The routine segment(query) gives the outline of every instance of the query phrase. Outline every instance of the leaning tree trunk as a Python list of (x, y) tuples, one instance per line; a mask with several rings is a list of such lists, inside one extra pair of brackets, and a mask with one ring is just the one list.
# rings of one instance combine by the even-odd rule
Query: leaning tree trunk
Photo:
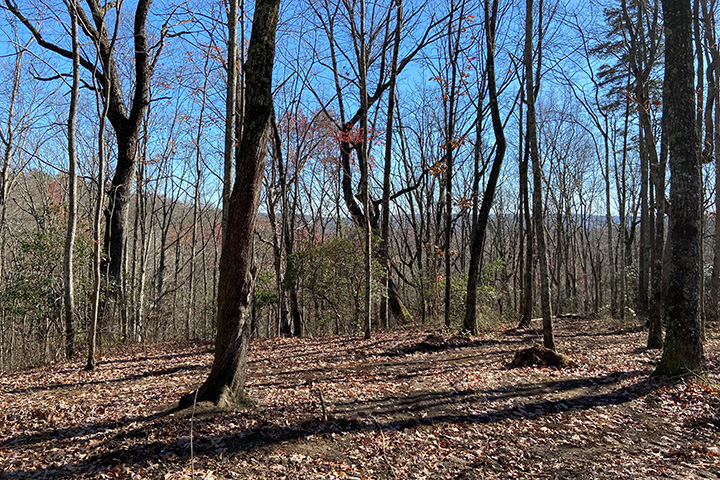
[(243, 135), (236, 159), (235, 183), (229, 201), (228, 221), (222, 246), (217, 299), (218, 305), (217, 331), (214, 360), (209, 376), (196, 392), (185, 395), (180, 402), (181, 407), (192, 405), (193, 401), (209, 401), (219, 406), (239, 405), (245, 401), (244, 385), (246, 377), (246, 365), (251, 323), (251, 300), (254, 287), (254, 273), (251, 269), (253, 241), (263, 175), (268, 149), (271, 116), (273, 108), (272, 89), (272, 74), (275, 51), (275, 38), (280, 0), (257, 0), (245, 69), (246, 73), (246, 114), (244, 120)]
[[(506, 149), (506, 142), (499, 110), (495, 74), (495, 37), (498, 6), (498, 0), (485, 0), (485, 17), (487, 48), (487, 59), (488, 91), (493, 128), (496, 141), (496, 151), (477, 220), (473, 226), (469, 268), (466, 295), (466, 305), (463, 328), (475, 335), (479, 332), (476, 319), (478, 278), (480, 271), (480, 262), (490, 210), (494, 199), (495, 191)], [(481, 103), (477, 108), (482, 108)]]
[(692, 16), (690, 0), (663, 0), (666, 45), (665, 62), (665, 76), (663, 89), (664, 105), (667, 110), (667, 123), (671, 180), (670, 203), (672, 207), (672, 219), (669, 230), (670, 260), (668, 266), (668, 289), (666, 309), (667, 333), (662, 357), (655, 373), (661, 375), (681, 375), (702, 370), (704, 366), (704, 359), (701, 326), (701, 284), (702, 262), (701, 253), (702, 185), (700, 158), (697, 151), (697, 133), (695, 129), (695, 98), (692, 45)]

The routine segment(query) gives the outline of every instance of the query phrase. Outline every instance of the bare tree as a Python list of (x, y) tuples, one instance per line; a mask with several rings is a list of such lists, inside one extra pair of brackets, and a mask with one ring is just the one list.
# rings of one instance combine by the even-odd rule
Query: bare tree
[(66, 354), (68, 358), (73, 358), (75, 354), (75, 334), (74, 319), (75, 311), (73, 265), (77, 218), (77, 162), (76, 139), (77, 107), (79, 94), (80, 72), (80, 54), (78, 36), (78, 26), (77, 5), (74, 0), (69, 0), (67, 6), (71, 21), (72, 51), (72, 79), (70, 103), (67, 126), (67, 147), (69, 164), (68, 173), (68, 208), (67, 227), (64, 257), (65, 305), (65, 316)]
[(669, 285), (666, 306), (667, 332), (662, 356), (655, 373), (661, 375), (675, 376), (703, 370), (705, 365), (701, 327), (701, 295), (700, 280), (703, 262), (701, 256), (702, 188), (700, 160), (697, 148), (697, 132), (695, 128), (695, 98), (692, 35), (692, 13), (690, 0), (662, 0), (665, 26), (665, 74), (663, 94), (667, 118), (665, 125), (668, 129), (669, 161), (671, 176), (670, 204), (673, 208), (669, 231), (670, 261), (668, 267), (668, 277)]
[[(120, 4), (103, 5), (97, 0), (86, 0), (88, 11), (77, 7), (78, 23), (84, 34), (91, 39), (97, 51), (99, 64), (82, 55), (79, 64), (90, 73), (101, 87), (102, 98), (106, 105), (107, 117), (114, 130), (117, 143), (117, 159), (115, 171), (108, 193), (109, 203), (105, 211), (106, 224), (104, 247), (107, 260), (109, 277), (118, 289), (120, 285), (126, 239), (125, 230), (132, 185), (135, 177), (136, 159), (143, 116), (149, 102), (148, 96), (151, 78), (170, 28), (168, 22), (162, 26), (158, 42), (153, 45), (149, 43), (146, 25), (152, 0), (138, 0), (134, 14), (132, 51), (134, 56), (133, 92), (130, 96), (124, 91), (122, 78), (113, 47), (115, 42), (106, 19), (109, 8), (116, 8), (116, 24), (121, 16)], [(47, 39), (37, 25), (24, 14), (13, 0), (5, 0), (5, 5), (27, 28), (41, 47), (62, 57), (72, 60), (74, 52)], [(132, 99), (130, 105), (125, 104), (128, 98)]]
[(235, 147), (238, 140), (236, 136), (236, 96), (238, 88), (238, 49), (237, 40), (239, 0), (229, 0), (229, 6), (227, 12), (228, 25), (227, 54), (227, 78), (225, 124), (223, 181), (222, 204), (223, 219), (222, 223), (224, 232), (227, 225), (228, 206), (232, 187), (233, 162), (235, 155)]
[[(371, 52), (365, 62), (366, 78), (362, 81), (358, 55), (362, 52), (360, 30), (357, 15), (360, 6), (354, 2), (335, 2), (326, 0), (312, 7), (329, 44), (329, 61), (332, 72), (338, 109), (337, 118), (325, 108), (328, 118), (336, 123), (338, 133), (342, 191), (344, 203), (354, 223), (362, 229), (368, 223), (374, 231), (378, 226), (382, 199), (372, 199), (369, 159), (363, 152), (370, 149), (362, 140), (367, 133), (371, 142), (376, 131), (363, 133), (362, 125), (368, 118), (371, 109), (381, 100), (397, 78), (423, 48), (439, 38), (438, 28), (446, 19), (430, 18), (417, 41), (403, 57), (398, 60), (396, 68), (386, 68), (394, 62), (385, 58), (391, 53), (398, 42), (394, 29), (385, 28), (395, 14), (402, 13), (404, 17), (402, 24), (406, 25), (420, 13), (416, 10), (407, 14), (391, 8), (374, 8), (366, 20), (367, 38), (362, 37), (367, 51)], [(393, 283), (388, 282), (388, 303), (391, 314), (400, 320), (404, 319), (405, 309), (393, 287)], [(355, 57), (352, 61), (342, 45), (342, 12), (345, 18), (354, 49)], [(357, 98), (367, 98), (366, 106), (362, 101), (353, 111), (347, 89), (347, 83), (358, 86)], [(356, 157), (360, 173), (356, 192), (353, 183), (353, 153)], [(407, 188), (390, 195), (390, 202), (407, 193)], [(348, 80), (345, 69), (352, 71), (355, 77)], [(374, 78), (374, 85), (369, 84), (368, 78)], [(367, 202), (369, 209), (363, 208)], [(363, 193), (367, 188), (367, 196)]]
[[(540, 298), (543, 328), (544, 347), (554, 350), (555, 346), (550, 298), (550, 285), (544, 223), (544, 213), (542, 193), (542, 178), (543, 174), (537, 136), (537, 125), (535, 105), (537, 93), (536, 79), (534, 75), (533, 34), (533, 0), (526, 0), (525, 45), (524, 55), (525, 67), (525, 84), (527, 100), (527, 139), (530, 157), (532, 161), (533, 187), (533, 218), (536, 241), (536, 249), (539, 260), (538, 264), (540, 280)], [(540, 50), (537, 57), (541, 57)], [(540, 9), (542, 11), (542, 0)]]
[(235, 181), (230, 199), (227, 229), (223, 239), (218, 290), (218, 317), (214, 360), (209, 376), (196, 392), (185, 395), (180, 402), (180, 406), (189, 406), (195, 401), (210, 401), (218, 405), (235, 405), (245, 400), (244, 388), (250, 331), (251, 301), (256, 273), (250, 269), (253, 252), (253, 238), (260, 197), (260, 191), (268, 150), (270, 127), (273, 106), (272, 91), (272, 74), (275, 51), (275, 38), (278, 19), (279, 0), (259, 0), (256, 4), (247, 59), (245, 63), (246, 79), (246, 115), (244, 119), (243, 134), (236, 163)]
[[(0, 253), (0, 282), (0, 286), (6, 277), (5, 273), (6, 251), (6, 229), (8, 217), (8, 203), (12, 185), (15, 183), (17, 176), (23, 169), (27, 160), (21, 161), (24, 155), (19, 155), (17, 150), (22, 147), (33, 120), (41, 116), (35, 105), (36, 101), (26, 102), (24, 111), (18, 111), (18, 106), (22, 84), (22, 73), (28, 49), (33, 40), (28, 40), (25, 44), (21, 43), (17, 37), (17, 32), (15, 32), (15, 38), (13, 42), (14, 52), (14, 59), (12, 71), (12, 79), (9, 83), (10, 89), (7, 99), (7, 113), (3, 126), (0, 130), (0, 143), (2, 147), (2, 162), (0, 166)], [(40, 105), (44, 102), (40, 100), (36, 105)]]
[[(473, 225), (466, 297), (466, 307), (463, 327), (474, 335), (478, 333), (476, 314), (478, 279), (480, 268), (480, 261), (491, 207), (494, 200), (496, 187), (505, 153), (506, 147), (506, 141), (498, 103), (498, 95), (495, 74), (495, 50), (498, 9), (499, 0), (485, 0), (485, 30), (487, 46), (487, 67), (488, 93), (494, 134), (496, 141), (496, 148), (492, 166), (479, 212)], [(478, 108), (482, 110), (482, 100), (478, 98)], [(476, 172), (475, 186), (479, 179)], [(477, 186), (472, 190), (477, 191)]]

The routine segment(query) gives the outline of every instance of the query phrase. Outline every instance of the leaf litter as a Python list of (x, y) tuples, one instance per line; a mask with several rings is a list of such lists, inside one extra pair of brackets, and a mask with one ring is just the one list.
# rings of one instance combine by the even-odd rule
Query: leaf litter
[(197, 386), (207, 376), (213, 355), (205, 345), (169, 344), (123, 347), (124, 352), (105, 358), (94, 372), (84, 372), (79, 361), (21, 372), (0, 373), (0, 478), (21, 479), (99, 478), (104, 479), (305, 479), (309, 478), (390, 479), (580, 478), (585, 479), (676, 478), (720, 479), (720, 334), (709, 331), (706, 349), (709, 373), (706, 380), (693, 378), (672, 382), (650, 377), (661, 351), (644, 349), (646, 334), (639, 328), (611, 326), (594, 319), (557, 319), (557, 342), (570, 364), (563, 368), (536, 366), (512, 368), (514, 353), (538, 343), (540, 332), (531, 329), (490, 332), (480, 337), (452, 337), (444, 341), (437, 333), (421, 330), (380, 333), (369, 341), (350, 336), (299, 339), (277, 338), (253, 342), (250, 353), (247, 392), (257, 402), (251, 408), (219, 411), (208, 404), (173, 413), (172, 408), (182, 394)]

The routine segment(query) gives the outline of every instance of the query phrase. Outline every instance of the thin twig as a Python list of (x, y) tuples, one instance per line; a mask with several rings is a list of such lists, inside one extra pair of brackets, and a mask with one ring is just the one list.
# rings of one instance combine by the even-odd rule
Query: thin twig
[(191, 479), (195, 480), (194, 479), (194, 453), (193, 438), (193, 434), (194, 416), (196, 407), (197, 399), (199, 388), (196, 390), (194, 395), (192, 411), (190, 423), (190, 445), (191, 467)]
[(320, 401), (322, 412), (322, 418), (324, 423), (328, 423), (328, 417), (326, 405), (324, 399), (322, 392), (322, 391), (319, 387), (314, 389), (318, 396)]
[(375, 425), (379, 432), (381, 437), (381, 444), (380, 442), (381, 449), (381, 454), (389, 468), (389, 470), (393, 478), (397, 478), (394, 468), (392, 464), (387, 457), (385, 446), (386, 441), (382, 427), (379, 423), (374, 416), (370, 415), (371, 420)]

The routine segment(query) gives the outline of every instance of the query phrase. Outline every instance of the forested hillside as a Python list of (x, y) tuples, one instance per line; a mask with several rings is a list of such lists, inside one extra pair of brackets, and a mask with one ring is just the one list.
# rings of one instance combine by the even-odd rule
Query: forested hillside
[[(498, 324), (525, 323), (540, 313), (545, 288), (554, 313), (600, 314), (612, 318), (661, 318), (668, 215), (667, 135), (661, 126), (663, 62), (662, 12), (657, 2), (570, 5), (544, 2), (534, 6), (533, 39), (523, 34), (526, 5), (516, 3), (368, 4), (364, 14), (365, 37), (359, 37), (359, 2), (289, 2), (281, 6), (273, 84), (274, 112), (254, 243), (253, 336), (351, 334), (365, 330), (365, 221), (372, 230), (370, 281), (373, 329), (420, 324), (475, 331)], [(244, 70), (239, 62), (232, 127), (235, 139), (227, 150), (227, 15), (222, 3), (203, 3), (200, 14), (191, 3), (148, 2), (96, 11), (92, 0), (80, 10), (77, 135), (77, 186), (73, 329), (68, 331), (63, 311), (63, 252), (69, 208), (67, 116), (72, 64), (70, 17), (62, 4), (46, 22), (39, 4), (19, 5), (7, 0), (4, 11), (2, 222), (2, 280), (1, 365), (7, 369), (59, 360), (72, 342), (76, 353), (87, 343), (92, 314), (93, 242), (99, 242), (104, 292), (111, 292), (112, 304), (100, 312), (98, 337), (101, 347), (120, 343), (213, 338), (224, 201), (232, 187), (234, 150), (242, 134)], [(693, 24), (698, 107), (695, 130), (702, 137), (704, 318), (714, 322), (718, 299), (715, 230), (715, 111), (718, 107), (715, 77), (715, 5), (703, 3)], [(118, 172), (118, 134), (127, 119), (136, 122), (137, 142), (125, 172)], [(536, 150), (527, 141), (526, 37), (532, 52)], [(247, 53), (253, 6), (241, 3), (237, 30), (240, 61)], [(132, 58), (132, 28), (146, 34), (143, 71)], [(470, 267), (476, 280), (476, 321), (465, 319)], [(101, 166), (104, 195), (99, 225), (93, 225)], [(544, 253), (539, 252), (535, 218), (542, 218)], [(357, 67), (360, 44), (368, 52), (363, 71)], [(507, 147), (498, 161), (498, 131)], [(121, 199), (124, 219), (114, 220)], [(471, 242), (481, 232), (476, 254)]]
[[(130, 2), (91, 0), (3, 0), (0, 18), (0, 386), (22, 409), (1, 428), (0, 472), (27, 479), (40, 472), (51, 476), (136, 475), (163, 478), (157, 453), (142, 452), (123, 435), (161, 435), (180, 460), (189, 458), (168, 410), (171, 403), (183, 412), (244, 412), (249, 440), (201, 440), (206, 470), (213, 453), (249, 454), (288, 439), (304, 445), (290, 460), (303, 466), (314, 454), (303, 450), (320, 433), (324, 443), (346, 429), (359, 443), (327, 460), (356, 466), (378, 438), (372, 472), (342, 467), (345, 476), (443, 478), (442, 468), (465, 479), (509, 471), (519, 476), (684, 476), (696, 466), (711, 475), (717, 466), (717, 343), (720, 314), (720, 58), (715, 0), (466, 1), (373, 0), (138, 0)], [(598, 422), (608, 404), (649, 433), (663, 458), (688, 460), (687, 469), (667, 461), (651, 472), (608, 455), (627, 468), (602, 472), (561, 454), (557, 463), (539, 448), (570, 423)], [(500, 443), (503, 429), (524, 429), (514, 418), (529, 419), (547, 437), (521, 437), (530, 450), (463, 458), (474, 447), (460, 440), (450, 466), (403, 464), (398, 435), (452, 426), (466, 435), (485, 425), (498, 429), (483, 441)], [(70, 470), (45, 455), (43, 424), (56, 414), (42, 401), (80, 408), (70, 397), (89, 386), (122, 384), (133, 413), (124, 420), (105, 418), (101, 392), (94, 392), (83, 413), (100, 419), (85, 430), (59, 423), (46, 435), (70, 441), (61, 454), (73, 457)], [(122, 444), (121, 469), (102, 452), (91, 458), (74, 440), (108, 430)], [(403, 390), (402, 376), (423, 376), (417, 369), (460, 375), (448, 384), (419, 388), (411, 401), (385, 390)], [(307, 370), (309, 378), (261, 381), (278, 373), (257, 363), (278, 348), (296, 352), (272, 357), (270, 363), (303, 361), (288, 378)], [(383, 395), (354, 404), (337, 390), (353, 391), (364, 374), (378, 375)], [(284, 417), (275, 402), (286, 388), (323, 411)], [(150, 359), (196, 359), (125, 375), (114, 367), (143, 361), (122, 352), (143, 352)], [(127, 381), (157, 381), (164, 393), (148, 403)], [(628, 448), (644, 437), (621, 434), (622, 455), (647, 455), (647, 449)], [(564, 466), (565, 470), (511, 466), (518, 457)], [(651, 416), (656, 414), (681, 427), (671, 442)], [(309, 473), (294, 469), (287, 478), (328, 474), (328, 464)], [(677, 412), (694, 398), (700, 403), (691, 416)], [(461, 411), (487, 399), (487, 413)], [(348, 370), (319, 380), (335, 362)], [(460, 373), (468, 371), (478, 381), (461, 387)], [(567, 434), (582, 439), (593, 429), (586, 425)], [(494, 390), (479, 379), (495, 375), (501, 384)], [(563, 391), (546, 404), (529, 399)], [(448, 444), (421, 441), (423, 451)], [(34, 460), (17, 456), (32, 444)], [(248, 466), (237, 475), (262, 475)], [(504, 406), (505, 392), (520, 403)], [(190, 476), (195, 477), (191, 432)], [(172, 377), (188, 369), (203, 373)]]

